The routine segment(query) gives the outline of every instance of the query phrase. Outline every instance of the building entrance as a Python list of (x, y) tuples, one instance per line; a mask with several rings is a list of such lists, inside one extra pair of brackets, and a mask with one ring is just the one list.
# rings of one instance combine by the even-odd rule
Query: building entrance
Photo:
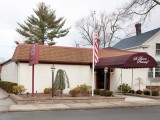
[[(96, 89), (104, 89), (104, 69), (96, 69), (97, 74), (96, 75)], [(106, 86), (107, 90), (109, 90), (109, 81), (108, 77), (109, 79), (108, 73), (106, 73), (107, 75), (106, 74), (107, 86), (106, 84), (107, 88)]]

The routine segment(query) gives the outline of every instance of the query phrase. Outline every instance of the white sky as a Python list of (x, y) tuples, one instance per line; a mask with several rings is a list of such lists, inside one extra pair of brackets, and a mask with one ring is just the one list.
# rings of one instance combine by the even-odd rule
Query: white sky
[[(74, 41), (77, 40), (81, 39), (80, 35), (78, 33), (75, 29), (74, 26), (76, 21), (83, 17), (87, 16), (92, 11), (96, 11), (96, 13), (102, 12), (105, 11), (106, 13), (110, 13), (118, 7), (119, 7), (128, 0), (0, 0), (0, 58), (4, 58), (6, 60), (12, 57), (14, 51), (16, 46), (14, 42), (15, 40), (19, 41), (23, 41), (22, 37), (17, 33), (15, 29), (19, 27), (16, 22), (22, 23), (26, 20), (27, 16), (29, 16), (34, 13), (32, 8), (37, 8), (37, 4), (42, 1), (49, 5), (55, 10), (56, 10), (56, 14), (57, 16), (66, 18), (66, 22), (65, 26), (68, 27), (72, 27), (69, 34), (65, 37), (61, 38), (57, 41), (57, 45), (62, 46), (72, 46), (74, 45)], [(146, 31), (154, 29), (158, 27), (160, 27), (160, 16), (158, 8), (152, 13), (154, 13), (151, 17), (151, 21), (144, 27), (144, 31)]]

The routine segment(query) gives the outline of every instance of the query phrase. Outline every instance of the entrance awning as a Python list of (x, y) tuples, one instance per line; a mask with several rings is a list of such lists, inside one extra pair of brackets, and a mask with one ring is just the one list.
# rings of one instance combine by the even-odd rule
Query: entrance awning
[(111, 68), (150, 68), (157, 67), (157, 63), (154, 58), (149, 55), (145, 53), (136, 53), (138, 54), (133, 54), (120, 56), (112, 57), (105, 58), (101, 58), (98, 63), (97, 63), (95, 67), (98, 68), (102, 68), (106, 67)]

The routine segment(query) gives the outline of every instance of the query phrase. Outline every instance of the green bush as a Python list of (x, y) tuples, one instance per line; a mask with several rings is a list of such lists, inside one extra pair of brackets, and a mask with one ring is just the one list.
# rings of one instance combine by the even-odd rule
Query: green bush
[(107, 91), (106, 94), (106, 96), (112, 96), (113, 94), (113, 92), (111, 91)]
[(52, 88), (46, 88), (43, 90), (44, 94), (50, 94), (52, 92)]
[(75, 88), (69, 91), (69, 94), (73, 97), (79, 96), (78, 95), (80, 92), (80, 88), (78, 87), (76, 88)]
[(81, 85), (80, 85), (79, 89), (80, 87), (80, 93), (84, 95), (85, 96), (89, 96), (89, 94), (91, 90), (92, 87), (85, 84)]
[(14, 93), (16, 94), (20, 93), (20, 94), (25, 92), (26, 90), (24, 86), (22, 85), (18, 85), (20, 86), (16, 85), (12, 87)]
[(105, 90), (101, 90), (100, 93), (101, 96), (112, 96), (113, 92), (111, 91)]
[[(129, 92), (131, 89), (131, 87), (127, 84), (123, 83), (122, 86), (122, 92), (125, 93)], [(121, 85), (119, 85), (118, 88), (119, 91), (121, 91)]]
[(106, 96), (106, 90), (101, 90), (100, 93), (101, 96)]
[(134, 94), (136, 92), (133, 90), (131, 90), (128, 92)]
[(18, 84), (16, 83), (15, 83), (4, 81), (0, 81), (0, 88), (6, 91), (6, 92), (13, 93), (14, 93), (12, 87)]
[(152, 91), (152, 96), (159, 96), (159, 91), (155, 90)]
[(99, 89), (95, 89), (94, 92), (96, 95), (100, 95), (100, 91), (102, 90)]
[(137, 89), (136, 94), (142, 94), (144, 92), (140, 90), (138, 90)]
[(150, 95), (150, 91), (149, 90), (145, 90), (143, 91), (144, 95)]
[(81, 85), (80, 86), (80, 90), (83, 91), (90, 91), (92, 87), (85, 84)]
[(73, 96), (74, 97), (79, 95), (79, 94), (83, 96), (89, 96), (91, 90), (91, 86), (89, 86), (85, 84), (81, 85), (80, 86), (75, 88), (71, 90), (70, 89), (69, 95), (70, 93), (72, 97)]

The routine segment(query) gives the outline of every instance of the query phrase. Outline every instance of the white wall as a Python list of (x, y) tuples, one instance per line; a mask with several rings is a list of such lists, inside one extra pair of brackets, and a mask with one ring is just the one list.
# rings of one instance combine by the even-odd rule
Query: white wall
[[(139, 77), (140, 79), (141, 77), (144, 84), (140, 86), (141, 91), (142, 90), (145, 89), (146, 82), (148, 79), (149, 78), (145, 75), (148, 73), (148, 69), (144, 68), (139, 68), (137, 69), (133, 69), (133, 85), (132, 82), (132, 69), (122, 69), (122, 83), (125, 83), (132, 87), (132, 89), (137, 90), (139, 89), (139, 86), (137, 85), (138, 81), (137, 78)], [(115, 68), (114, 71), (115, 72), (111, 74), (110, 81), (110, 89), (115, 92), (119, 89), (117, 89), (118, 87), (121, 83), (121, 69), (119, 68)]]
[(159, 32), (153, 37), (152, 38), (152, 39), (146, 42), (144, 45), (149, 45), (149, 48), (145, 50), (148, 54), (152, 56), (156, 61), (160, 61), (160, 55), (156, 55), (156, 43), (160, 43), (160, 32)]
[[(72, 88), (77, 87), (77, 85), (79, 85), (86, 83), (84, 84), (91, 85), (91, 69), (89, 65), (63, 65), (55, 64), (55, 68), (56, 68), (54, 76), (56, 76), (56, 73), (58, 69), (62, 69), (65, 70), (69, 79), (70, 85), (70, 89), (66, 89), (65, 88), (64, 93), (66, 93)], [(52, 83), (52, 75), (51, 68), (52, 64), (37, 64), (39, 65), (35, 65), (35, 91), (39, 92), (43, 92), (44, 88), (49, 87), (51, 87)], [(28, 90), (26, 91), (31, 93), (32, 89), (32, 66), (30, 66), (26, 63), (19, 63), (19, 83), (20, 85), (24, 85), (27, 89)]]
[(10, 62), (10, 63), (3, 65), (1, 71), (1, 80), (3, 81), (7, 81), (15, 83), (19, 82), (17, 80), (17, 69), (18, 67), (16, 63), (14, 62)]
[[(160, 55), (156, 55), (156, 43), (160, 43), (160, 31), (156, 34), (142, 45), (147, 46), (149, 47), (145, 48), (138, 48), (130, 49), (130, 51), (145, 52), (146, 52), (151, 56), (157, 61), (160, 61)], [(154, 78), (156, 79), (150, 78), (148, 78), (148, 72), (147, 72), (144, 74), (142, 75), (146, 77), (145, 85), (146, 84), (148, 86), (153, 85), (154, 86), (158, 86), (156, 85), (160, 86), (160, 78)]]
[[(148, 54), (152, 56), (156, 61), (160, 61), (160, 55), (156, 55), (156, 43), (160, 43), (160, 32), (159, 32), (154, 36), (153, 35), (152, 39), (146, 42), (145, 45), (149, 45), (149, 48), (145, 50)], [(151, 86), (149, 85), (154, 86), (160, 86), (160, 78), (148, 78), (148, 80), (146, 84), (146, 85)]]

